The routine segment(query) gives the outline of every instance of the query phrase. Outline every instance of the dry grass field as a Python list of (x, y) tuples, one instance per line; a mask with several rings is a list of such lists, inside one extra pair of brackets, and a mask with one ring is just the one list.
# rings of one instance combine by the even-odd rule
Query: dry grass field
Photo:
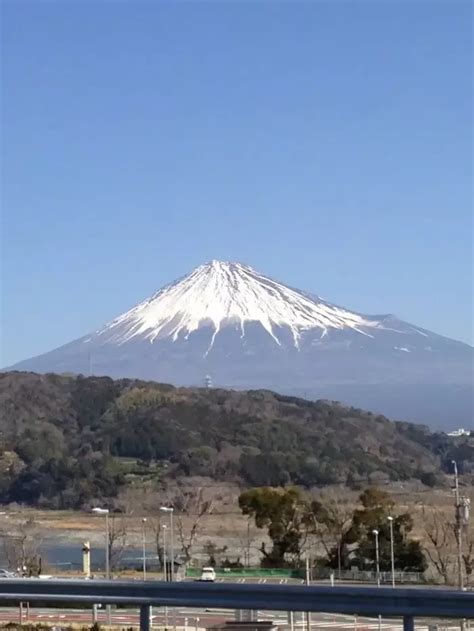
[[(218, 548), (226, 547), (230, 557), (242, 556), (250, 538), (252, 548), (256, 549), (266, 539), (264, 531), (259, 530), (239, 511), (238, 504), (239, 487), (230, 485), (210, 485), (206, 486), (206, 496), (212, 500), (212, 507), (209, 514), (204, 514), (198, 523), (196, 540), (193, 547), (196, 552), (210, 541)], [(88, 539), (94, 545), (100, 545), (103, 538), (104, 526), (103, 517), (87, 512), (45, 510), (13, 507), (0, 516), (2, 530), (13, 535), (19, 523), (33, 519), (43, 537), (49, 540), (55, 539), (60, 543), (80, 543)], [(419, 484), (405, 483), (386, 488), (395, 500), (396, 512), (409, 512), (415, 520), (415, 537), (424, 539), (425, 521), (424, 512), (432, 506), (449, 521), (454, 518), (453, 495), (450, 488), (429, 489)], [(167, 517), (159, 511), (159, 506), (167, 501), (165, 497), (161, 503), (159, 497), (153, 498), (138, 490), (127, 494), (128, 510), (111, 515), (111, 519), (121, 526), (126, 532), (127, 545), (132, 547), (141, 545), (142, 529), (142, 518), (147, 517), (148, 538), (151, 544), (160, 525), (166, 522)], [(359, 493), (335, 487), (326, 489), (322, 492), (327, 496), (339, 495), (343, 501), (355, 505)], [(196, 520), (195, 514), (180, 514), (177, 510), (175, 519), (182, 522), (183, 538)], [(466, 491), (472, 495), (472, 488)]]

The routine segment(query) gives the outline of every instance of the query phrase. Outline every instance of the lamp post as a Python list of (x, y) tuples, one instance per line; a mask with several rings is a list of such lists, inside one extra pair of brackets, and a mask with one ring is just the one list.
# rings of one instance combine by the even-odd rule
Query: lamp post
[[(375, 537), (375, 547), (376, 567), (377, 587), (380, 587), (380, 568), (379, 545), (379, 531), (374, 528), (372, 532)], [(381, 631), (382, 625), (382, 619), (380, 614), (378, 617), (378, 631)]]
[[(167, 579), (167, 553), (166, 548), (167, 544), (166, 539), (166, 534), (167, 526), (163, 524), (162, 528), (163, 532), (163, 554), (164, 576), (164, 580), (166, 583)], [(164, 614), (165, 612), (165, 629), (167, 629), (168, 625), (168, 608), (166, 604)]]
[[(109, 546), (110, 542), (109, 521), (109, 509), (102, 508), (100, 507), (92, 508), (92, 512), (97, 515), (105, 516), (105, 571), (107, 580), (110, 580), (110, 553)], [(106, 608), (107, 616), (107, 623), (110, 627), (111, 623), (111, 608), (108, 604)]]
[(147, 520), (145, 516), (143, 519), (142, 517), (142, 550), (143, 572), (143, 580), (146, 580), (146, 526)]
[(101, 515), (105, 516), (105, 537), (106, 541), (105, 552), (105, 568), (106, 578), (110, 580), (110, 564), (109, 541), (110, 537), (109, 532), (109, 510), (103, 508), (97, 507), (92, 509), (93, 514)]
[(379, 552), (379, 532), (376, 528), (371, 531), (375, 538), (375, 550), (376, 570), (376, 574), (377, 586), (380, 587), (380, 573)]
[(341, 564), (342, 566), (341, 559), (341, 539), (339, 539), (337, 548), (338, 566), (338, 579), (341, 580)]
[(394, 545), (394, 538), (393, 523), (394, 519), (393, 516), (388, 516), (387, 518), (389, 522), (390, 530), (390, 539), (391, 561), (391, 570), (392, 588), (396, 587), (395, 586), (395, 568)]
[(248, 569), (250, 566), (250, 517), (247, 522), (247, 548), (246, 552), (247, 558), (246, 563)]
[(163, 534), (163, 558), (164, 578), (165, 583), (167, 580), (167, 547), (166, 534), (167, 526), (163, 524), (162, 528)]
[(169, 514), (170, 518), (170, 556), (171, 570), (170, 575), (171, 581), (174, 581), (174, 534), (173, 519), (174, 507), (160, 506), (160, 511), (164, 512)]

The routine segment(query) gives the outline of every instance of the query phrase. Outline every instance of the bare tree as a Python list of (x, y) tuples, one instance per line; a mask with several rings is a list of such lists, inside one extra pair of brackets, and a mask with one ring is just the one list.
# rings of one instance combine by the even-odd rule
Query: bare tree
[(444, 583), (447, 584), (451, 581), (453, 575), (454, 565), (453, 561), (456, 542), (455, 531), (455, 524), (447, 518), (446, 514), (436, 507), (423, 508), (422, 515), (425, 538), (424, 551), (433, 568)]
[(213, 509), (213, 502), (204, 498), (204, 491), (202, 488), (196, 489), (188, 488), (190, 489), (181, 489), (181, 492), (175, 496), (173, 504), (176, 512), (176, 525), (179, 543), (186, 561), (191, 560), (193, 547), (197, 538), (200, 533), (200, 528), (202, 520), (205, 516), (211, 513)]
[(470, 532), (467, 537), (467, 540), (464, 547), (463, 555), (464, 568), (466, 579), (466, 583), (470, 586), (474, 572), (474, 536), (472, 532)]
[(145, 516), (155, 511), (156, 507), (160, 502), (163, 497), (163, 491), (149, 486), (142, 487), (130, 486), (126, 486), (120, 490), (117, 498), (115, 501), (115, 506), (128, 516)]
[[(472, 584), (474, 576), (474, 524), (472, 516), (470, 520), (466, 525), (463, 532), (463, 551), (462, 555), (467, 586)], [(470, 499), (471, 505), (473, 504), (474, 494)]]
[(160, 566), (163, 567), (164, 558), (163, 535), (163, 528), (162, 530), (163, 523), (162, 519), (159, 513), (156, 517), (148, 518), (148, 522), (150, 527), (153, 532), (156, 552), (160, 563)]
[(223, 555), (227, 552), (228, 546), (224, 545), (220, 547), (210, 540), (208, 540), (204, 545), (203, 549), (205, 553), (208, 557), (207, 563), (213, 566), (222, 566), (223, 559)]
[(108, 549), (109, 559), (111, 569), (115, 569), (119, 563), (126, 546), (127, 540), (127, 535), (125, 519), (123, 516), (119, 518), (112, 514), (109, 518)]
[(354, 510), (353, 500), (342, 495), (333, 493), (330, 495), (324, 494), (311, 501), (308, 506), (308, 513), (305, 521), (308, 531), (313, 535), (317, 542), (324, 551), (325, 556), (330, 563), (337, 563), (338, 571), (340, 572), (347, 556), (346, 536), (351, 527)]
[(9, 569), (16, 571), (25, 576), (37, 576), (41, 574), (42, 566), (42, 560), (40, 554), (40, 549), (42, 542), (42, 533), (37, 523), (31, 517), (15, 525), (15, 533), (12, 535), (5, 532), (1, 533), (4, 555), (7, 561)]
[(251, 520), (249, 517), (245, 530), (240, 533), (237, 537), (237, 546), (240, 556), (243, 560), (243, 565), (249, 567), (251, 564), (252, 552), (260, 553), (260, 545), (257, 544), (256, 539), (260, 533), (254, 528)]

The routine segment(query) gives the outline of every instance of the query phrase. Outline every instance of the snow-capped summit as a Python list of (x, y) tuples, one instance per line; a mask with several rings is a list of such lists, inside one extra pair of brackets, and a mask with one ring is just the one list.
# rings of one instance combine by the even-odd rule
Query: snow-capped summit
[[(17, 364), (14, 369), (42, 372), (72, 372), (145, 378), (185, 385), (202, 385), (204, 379), (215, 386), (265, 388), (341, 400), (413, 419), (417, 418), (410, 408), (387, 408), (386, 402), (407, 403), (416, 396), (422, 410), (419, 419), (428, 421), (433, 412), (441, 413), (442, 407), (434, 400), (432, 392), (448, 403), (452, 422), (461, 423), (467, 410), (460, 410), (459, 421), (453, 412), (462, 397), (459, 388), (471, 387), (473, 376), (473, 350), (470, 346), (441, 336), (388, 315), (380, 316), (364, 315), (330, 303), (311, 293), (294, 289), (259, 272), (244, 264), (213, 260), (196, 268), (187, 276), (166, 286), (136, 306), (90, 334), (43, 355)], [(452, 398), (442, 395), (444, 386), (454, 389)], [(425, 387), (435, 386), (427, 396)]]
[(321, 335), (326, 335), (329, 329), (349, 329), (368, 335), (363, 329), (381, 326), (380, 322), (333, 305), (321, 299), (290, 288), (259, 273), (248, 265), (213, 260), (198, 267), (186, 277), (163, 288), (149, 299), (117, 318), (97, 333), (119, 344), (141, 337), (153, 342), (159, 338), (171, 337), (175, 342), (181, 334), (187, 339), (190, 334), (204, 325), (212, 326), (213, 334), (208, 352), (212, 347), (216, 336), (222, 328), (231, 323), (239, 324), (241, 337), (245, 337), (245, 324), (258, 322), (277, 344), (281, 344), (278, 334), (278, 328), (287, 327), (291, 332), (295, 346), (298, 346), (302, 331), (319, 328)]

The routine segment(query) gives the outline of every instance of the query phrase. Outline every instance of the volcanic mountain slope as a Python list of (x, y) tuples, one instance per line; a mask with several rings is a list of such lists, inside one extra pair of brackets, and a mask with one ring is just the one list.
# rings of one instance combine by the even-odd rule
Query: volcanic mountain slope
[[(66, 372), (147, 378), (181, 385), (202, 384), (207, 374), (215, 384), (239, 388), (264, 387), (321, 396), (346, 399), (337, 395), (358, 387), (354, 392), (357, 399), (359, 388), (388, 388), (401, 389), (420, 385), (447, 388), (458, 393), (472, 383), (473, 349), (467, 345), (438, 335), (388, 315), (375, 316), (363, 315), (332, 304), (314, 295), (294, 289), (269, 278), (242, 264), (212, 261), (195, 269), (191, 274), (169, 285), (95, 332), (41, 356), (22, 362), (12, 368), (42, 372)], [(401, 413), (402, 417), (429, 421), (421, 410), (420, 414)], [(392, 412), (376, 402), (375, 408), (388, 413)]]

